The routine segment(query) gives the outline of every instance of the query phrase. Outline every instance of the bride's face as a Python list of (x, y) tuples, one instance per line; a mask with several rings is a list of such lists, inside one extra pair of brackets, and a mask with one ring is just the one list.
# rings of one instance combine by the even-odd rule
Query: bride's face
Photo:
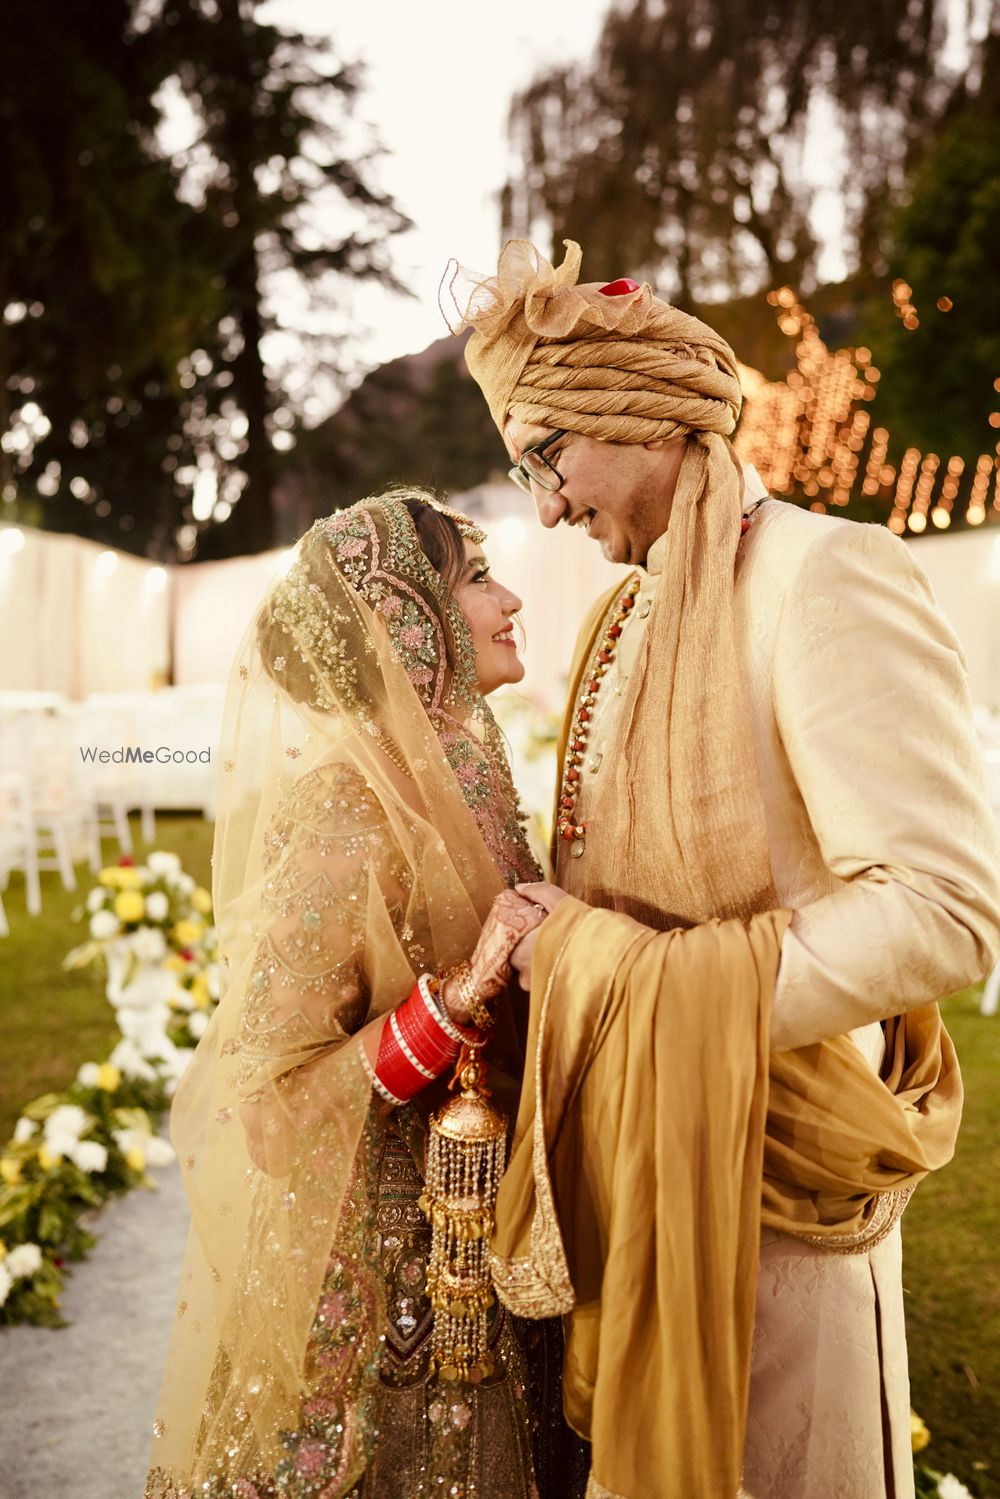
[(476, 663), (480, 689), (485, 696), (505, 684), (520, 682), (526, 669), (519, 657), (514, 636), (513, 616), (522, 606), (521, 600), (507, 588), (492, 577), (481, 546), (466, 539), (464, 543), (466, 558), (462, 574), (454, 590), (454, 597), (468, 624), (476, 651)]

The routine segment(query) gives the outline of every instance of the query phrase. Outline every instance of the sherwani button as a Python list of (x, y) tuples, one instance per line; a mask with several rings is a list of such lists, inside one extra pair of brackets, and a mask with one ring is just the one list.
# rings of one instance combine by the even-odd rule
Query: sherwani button
[(651, 609), (652, 601), (649, 599), (644, 599), (639, 603), (637, 611), (639, 617), (643, 618), (647, 617)]

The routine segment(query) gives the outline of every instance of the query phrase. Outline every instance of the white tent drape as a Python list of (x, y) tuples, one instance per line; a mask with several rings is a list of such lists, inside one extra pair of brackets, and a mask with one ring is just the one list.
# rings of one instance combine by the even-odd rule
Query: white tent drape
[[(174, 684), (183, 687), (225, 683), (240, 639), (272, 578), (291, 558), (287, 551), (166, 569), (76, 538), (0, 525), (0, 691), (52, 692), (77, 699), (104, 692), (146, 692), (165, 683), (172, 660)], [(583, 532), (540, 528), (528, 497), (507, 483), (485, 486), (453, 501), (479, 517), (488, 533), (487, 550), (495, 575), (522, 597), (526, 640), (524, 693), (545, 706), (557, 707), (579, 624), (592, 600), (624, 571), (608, 564)], [(981, 531), (921, 538), (914, 551), (965, 650), (975, 701), (1000, 709), (1000, 528), (984, 527)]]

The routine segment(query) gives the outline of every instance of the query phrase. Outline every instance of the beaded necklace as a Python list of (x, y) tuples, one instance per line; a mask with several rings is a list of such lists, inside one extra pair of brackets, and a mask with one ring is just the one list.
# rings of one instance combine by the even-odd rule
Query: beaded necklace
[[(586, 672), (575, 715), (567, 742), (556, 824), (557, 837), (571, 843), (570, 854), (577, 858), (583, 855), (587, 824), (577, 820), (576, 812), (581, 786), (581, 767), (585, 756), (593, 710), (601, 685), (601, 681), (614, 659), (623, 626), (634, 606), (642, 579), (637, 575), (631, 579), (619, 599), (611, 622), (606, 628)], [(741, 539), (749, 531), (751, 517), (763, 501), (763, 497), (749, 507), (741, 518)]]
[(614, 658), (623, 626), (634, 606), (642, 579), (637, 575), (631, 579), (619, 599), (611, 621), (604, 631), (585, 677), (567, 744), (557, 818), (557, 836), (571, 843), (570, 853), (575, 857), (583, 855), (587, 824), (577, 821), (576, 812), (581, 780), (581, 766), (585, 755), (593, 709), (603, 678)]

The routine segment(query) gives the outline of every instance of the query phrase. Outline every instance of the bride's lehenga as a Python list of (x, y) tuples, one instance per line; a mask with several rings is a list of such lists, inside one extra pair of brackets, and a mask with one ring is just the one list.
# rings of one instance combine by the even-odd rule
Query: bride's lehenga
[[(449, 967), (470, 953), (496, 890), (534, 875), (496, 725), (469, 682), (471, 655), (461, 618), (418, 547), (403, 508), (381, 500), (321, 523), (302, 543), (297, 564), (272, 592), (266, 622), (243, 650), (223, 732), (223, 796), (216, 840), (215, 886), (224, 961), (224, 996), (178, 1093), (172, 1126), (195, 1220), (182, 1279), (176, 1329), (156, 1417), (148, 1499), (583, 1499), (588, 1451), (561, 1418), (561, 1325), (517, 1320), (497, 1303), (491, 1313), (492, 1371), (477, 1381), (448, 1381), (429, 1371), (431, 1311), (425, 1287), (431, 1230), (418, 1204), (427, 1119), (447, 1094), (443, 1081), (391, 1112), (374, 1094), (361, 1055), (363, 1030), (405, 998), (418, 974)], [(522, 1066), (513, 1028), (491, 1047), (498, 1100)], [(445, 665), (442, 619), (457, 642)]]
[(495, 1374), (475, 1384), (441, 1381), (428, 1373), (432, 1316), (425, 1285), (431, 1231), (417, 1201), (424, 1187), (410, 1147), (392, 1124), (383, 1131), (378, 1159), (375, 1234), (385, 1291), (386, 1328), (373, 1415), (378, 1434), (373, 1460), (353, 1494), (359, 1499), (418, 1499), (434, 1495), (510, 1499), (583, 1499), (587, 1481), (589, 1448), (566, 1427), (561, 1409), (561, 1328), (557, 1319), (534, 1323), (513, 1317), (497, 1303), (491, 1318), (490, 1347), (495, 1359)]

